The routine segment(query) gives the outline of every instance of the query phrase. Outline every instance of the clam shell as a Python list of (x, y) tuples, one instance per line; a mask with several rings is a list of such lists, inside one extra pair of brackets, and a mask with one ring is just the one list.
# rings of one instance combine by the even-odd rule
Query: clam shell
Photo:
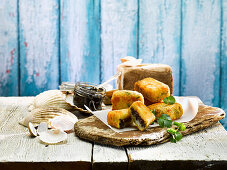
[(61, 142), (63, 142), (67, 140), (67, 133), (64, 132), (58, 129), (51, 129), (53, 130), (49, 130), (45, 132), (42, 132), (39, 137), (39, 138), (43, 143), (48, 144), (57, 144)]
[(37, 135), (37, 131), (34, 126), (31, 122), (29, 122), (28, 126), (29, 134), (30, 132), (31, 136), (36, 137)]
[(73, 118), (73, 119), (77, 119), (77, 117), (73, 114), (70, 112), (66, 110), (61, 108), (56, 108), (51, 107), (47, 108), (38, 108), (34, 109), (30, 112), (19, 122), (20, 124), (25, 126), (28, 127), (29, 122), (31, 122), (35, 125), (39, 125), (42, 122), (46, 122), (48, 125), (51, 118), (52, 119), (57, 116), (66, 115), (67, 115)]
[(67, 115), (63, 115), (61, 116), (57, 116), (51, 120), (50, 121), (50, 127), (56, 129), (60, 129), (66, 132), (66, 133), (70, 133), (74, 131), (74, 125), (78, 120), (79, 119), (74, 119), (71, 117)]
[[(47, 131), (48, 130), (48, 126), (46, 122), (41, 122), (38, 126), (37, 130), (37, 134), (40, 135), (42, 133)], [(29, 123), (31, 123), (30, 121)]]

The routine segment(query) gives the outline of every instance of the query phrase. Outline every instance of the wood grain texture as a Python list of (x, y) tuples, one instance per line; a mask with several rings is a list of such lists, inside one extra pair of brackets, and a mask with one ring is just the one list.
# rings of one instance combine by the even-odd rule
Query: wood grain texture
[[(225, 110), (226, 113), (227, 111), (227, 75), (227, 0), (222, 0), (222, 32), (221, 57), (221, 80), (220, 103), (220, 107)], [(227, 118), (221, 121), (221, 122), (226, 129), (227, 129)]]
[(68, 81), (73, 82), (82, 81), (95, 83), (99, 83), (100, 67), (100, 0), (89, 1), (91, 0), (71, 0), (67, 1), (61, 0), (61, 18), (60, 16), (61, 24), (61, 72), (61, 81)]
[[(30, 137), (28, 130), (24, 127), (18, 124), (19, 121), (27, 111), (29, 105), (34, 98), (30, 97), (18, 98), (0, 98), (0, 151), (0, 167), (7, 168), (19, 167), (20, 168), (28, 167), (28, 165), (36, 169), (40, 169), (50, 167), (56, 167), (60, 168), (58, 162), (63, 162), (62, 167), (70, 167), (86, 169), (91, 168), (92, 145), (91, 143), (79, 140), (76, 136), (72, 133), (68, 135), (67, 143), (60, 145), (51, 145), (47, 146), (43, 144), (39, 141), (38, 137), (34, 138)], [(56, 162), (56, 165), (46, 164), (49, 162)], [(18, 164), (14, 162), (21, 162), (22, 164)], [(69, 164), (65, 165), (66, 161)], [(23, 164), (24, 162), (29, 164)], [(7, 164), (3, 163), (7, 162)]]
[(103, 169), (114, 170), (118, 169), (119, 170), (123, 169), (126, 170), (128, 165), (128, 158), (124, 148), (122, 147), (115, 147), (107, 145), (100, 145), (95, 143), (93, 147), (93, 159), (92, 166), (93, 170), (98, 170)]
[(173, 83), (174, 95), (179, 95), (179, 72), (180, 66), (179, 68), (180, 58), (180, 31), (181, 27), (180, 22), (181, 0), (156, 0), (152, 1), (148, 0), (141, 0), (139, 6), (139, 58), (142, 58), (145, 63), (158, 63), (167, 64), (171, 66), (173, 70)]
[[(121, 146), (134, 145), (132, 146), (141, 145), (152, 145), (164, 143), (170, 141), (170, 135), (165, 128), (155, 127), (149, 127), (144, 131), (142, 132), (136, 129), (132, 131), (128, 131), (120, 133), (115, 132), (107, 126), (96, 117), (95, 116), (91, 116), (87, 118), (79, 121), (75, 125), (75, 132), (77, 136), (83, 139), (90, 141), (94, 141), (101, 144), (106, 144), (116, 146)], [(222, 109), (213, 107), (207, 106), (203, 104), (199, 104), (199, 109), (197, 114), (195, 118), (185, 124), (186, 126), (186, 130), (182, 132), (182, 135), (186, 135), (191, 134), (200, 130), (208, 127), (216, 123), (225, 117), (225, 113)]]
[(214, 125), (214, 126), (191, 135), (186, 136), (180, 141), (176, 143), (170, 143), (170, 142), (159, 145), (156, 145), (148, 147), (126, 147), (129, 159), (129, 169), (142, 169), (146, 170), (151, 168), (156, 169), (179, 169), (208, 168), (208, 167), (213, 169), (223, 167), (221, 168), (227, 167), (227, 133), (221, 125), (222, 124), (218, 123)]
[(17, 35), (18, 37), (17, 30), (17, 19), (18, 15), (17, 10), (17, 0), (1, 0), (0, 3), (0, 62), (0, 96), (17, 96), (18, 94), (18, 84), (19, 86), (18, 80), (19, 82), (18, 73), (18, 42)]
[(117, 65), (121, 63), (120, 58), (124, 57), (129, 56), (137, 57), (137, 27), (138, 9), (137, 0), (120, 1), (116, 0), (106, 0), (101, 2), (101, 44), (102, 48), (101, 57), (101, 81), (103, 82), (109, 78), (116, 73)]
[(211, 0), (207, 0), (193, 1), (187, 0), (183, 1), (182, 8), (183, 13), (182, 34), (182, 68), (181, 95), (195, 95), (201, 98), (204, 103), (208, 105), (217, 106), (219, 105), (219, 94), (220, 86), (219, 88), (220, 69), (220, 27), (220, 14), (221, 8), (220, 0), (215, 1)]
[(54, 89), (58, 88), (59, 77), (58, 62), (58, 48), (59, 34), (58, 25), (58, 13), (59, 7), (58, 0), (48, 0), (50, 1), (40, 0), (38, 1), (34, 0), (28, 1), (24, 0), (20, 0), (19, 5), (20, 15), (19, 22), (20, 31), (19, 29), (20, 37), (20, 50), (21, 58), (20, 62), (21, 66), (21, 78), (20, 82), (21, 88), (21, 95), (35, 95), (45, 90)]

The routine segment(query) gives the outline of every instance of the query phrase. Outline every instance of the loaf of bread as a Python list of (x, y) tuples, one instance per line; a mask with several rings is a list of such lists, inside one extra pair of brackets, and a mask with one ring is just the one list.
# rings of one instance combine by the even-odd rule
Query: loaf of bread
[(141, 102), (139, 101), (135, 102), (134, 102), (129, 109), (129, 112), (131, 115), (132, 120), (137, 127), (140, 131), (144, 131), (150, 124), (154, 122), (155, 118), (154, 114)]
[(131, 125), (132, 121), (131, 120), (131, 116), (129, 112), (128, 113), (128, 109), (122, 109), (120, 110), (116, 110), (108, 112), (107, 119), (108, 124), (112, 126), (113, 127), (118, 128), (118, 129), (126, 127)]
[(133, 102), (138, 101), (142, 101), (140, 102), (144, 103), (144, 98), (142, 94), (136, 91), (126, 90), (116, 90), (118, 91), (114, 91), (111, 99), (112, 105), (112, 110), (117, 110), (129, 108)]
[(121, 74), (118, 78), (117, 81), (117, 85), (118, 89), (123, 90), (133, 90), (135, 82), (136, 82), (145, 78), (150, 77), (155, 79), (159, 81), (164, 83), (169, 86), (170, 90), (170, 94), (172, 94), (173, 90), (173, 83), (172, 70), (170, 66), (169, 65), (161, 64), (146, 64), (130, 65), (122, 63), (123, 64), (118, 65), (117, 68), (117, 72), (121, 72)]

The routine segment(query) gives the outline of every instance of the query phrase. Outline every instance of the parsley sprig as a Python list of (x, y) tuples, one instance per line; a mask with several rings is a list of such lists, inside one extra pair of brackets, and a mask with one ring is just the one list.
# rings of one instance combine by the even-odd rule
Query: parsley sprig
[(171, 105), (175, 103), (176, 101), (174, 97), (172, 96), (168, 96), (170, 97), (165, 97), (163, 100), (164, 103), (167, 104)]
[(162, 127), (168, 127), (169, 129), (172, 125), (172, 120), (171, 120), (169, 115), (167, 114), (162, 114), (160, 118), (157, 119), (157, 121), (160, 126), (160, 127), (164, 128)]
[[(170, 120), (170, 116), (166, 114), (162, 114), (160, 118), (157, 119), (158, 124), (163, 128), (164, 127), (168, 127), (167, 132), (171, 135), (170, 140), (172, 143), (176, 143), (176, 142), (181, 140), (182, 138), (182, 133), (181, 135), (180, 131), (184, 131), (186, 129), (186, 125), (185, 127), (184, 123), (174, 122), (172, 122), (171, 118)], [(173, 124), (177, 126), (177, 129), (171, 128)]]

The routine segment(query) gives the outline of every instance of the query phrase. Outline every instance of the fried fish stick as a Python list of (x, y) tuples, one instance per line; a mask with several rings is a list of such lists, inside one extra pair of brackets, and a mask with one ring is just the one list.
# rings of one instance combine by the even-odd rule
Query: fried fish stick
[(155, 110), (156, 114), (156, 118), (162, 117), (160, 116), (163, 114), (168, 114), (170, 116), (171, 120), (175, 120), (180, 118), (183, 114), (183, 109), (181, 105), (182, 104), (176, 103), (175, 103), (171, 105), (163, 103), (157, 103), (147, 106), (150, 110)]
[(154, 114), (141, 102), (139, 101), (135, 102), (134, 102), (129, 109), (129, 112), (131, 115), (132, 120), (140, 131), (144, 131), (150, 124), (154, 122), (155, 118)]
[(170, 91), (169, 86), (159, 81), (152, 78), (146, 78), (144, 79), (139, 81), (135, 83), (134, 88), (134, 90), (139, 92), (143, 95), (145, 99), (149, 100), (152, 103), (156, 103), (161, 102), (164, 98), (169, 96), (170, 95)]
[(129, 90), (119, 90), (114, 92), (113, 91), (112, 99), (111, 97), (112, 106), (112, 110), (117, 110), (129, 108), (133, 102), (138, 101), (142, 101), (140, 102), (144, 103), (144, 99), (142, 94), (138, 92)]
[(118, 129), (126, 127), (131, 125), (132, 122), (130, 112), (129, 114), (128, 109), (123, 109), (121, 110), (116, 110), (108, 112), (107, 119), (108, 124), (112, 126), (113, 127), (118, 128)]

